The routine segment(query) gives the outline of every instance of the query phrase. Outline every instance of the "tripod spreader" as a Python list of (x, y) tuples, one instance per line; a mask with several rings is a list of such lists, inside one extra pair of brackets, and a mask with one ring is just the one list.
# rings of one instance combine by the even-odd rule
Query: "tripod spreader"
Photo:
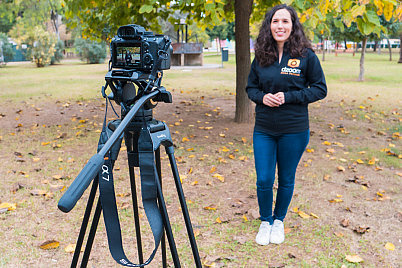
[(101, 170), (104, 163), (104, 158), (109, 151), (121, 136), (140, 108), (148, 101), (154, 98), (163, 100), (172, 96), (170, 94), (163, 86), (144, 95), (134, 104), (116, 129), (101, 150), (91, 158), (67, 190), (60, 199), (58, 203), (58, 208), (62, 211), (67, 213), (73, 208), (91, 182)]

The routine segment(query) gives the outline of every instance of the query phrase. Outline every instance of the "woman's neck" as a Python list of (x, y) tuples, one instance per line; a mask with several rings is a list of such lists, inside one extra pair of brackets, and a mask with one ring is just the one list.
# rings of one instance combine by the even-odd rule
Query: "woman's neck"
[(284, 43), (280, 42), (277, 42), (278, 54), (278, 60), (280, 64), (282, 57), (283, 53)]

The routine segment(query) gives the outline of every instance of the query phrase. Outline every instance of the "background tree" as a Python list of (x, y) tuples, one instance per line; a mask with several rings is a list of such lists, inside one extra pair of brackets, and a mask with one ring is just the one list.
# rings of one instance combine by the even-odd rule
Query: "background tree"
[(12, 48), (12, 44), (9, 42), (8, 37), (5, 33), (0, 33), (0, 62), (8, 62), (12, 60), (15, 54)]

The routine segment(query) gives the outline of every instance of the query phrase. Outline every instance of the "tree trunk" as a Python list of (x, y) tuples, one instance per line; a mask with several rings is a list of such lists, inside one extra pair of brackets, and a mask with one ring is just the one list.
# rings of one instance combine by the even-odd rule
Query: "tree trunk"
[(248, 98), (245, 88), (247, 83), (247, 79), (250, 71), (251, 60), (250, 62), (250, 43), (249, 36), (250, 38), (249, 21), (253, 4), (253, 0), (235, 0), (235, 37), (236, 45), (235, 49), (236, 53), (236, 101), (235, 122), (242, 123), (250, 122), (253, 117), (251, 102)]
[(362, 48), (360, 62), (360, 71), (358, 81), (364, 81), (364, 59), (366, 50), (367, 38), (368, 37), (364, 37), (363, 41), (362, 42)]
[(387, 41), (389, 52), (389, 60), (392, 61), (392, 53), (390, 41), (388, 37), (387, 36)]
[(325, 61), (325, 42), (324, 44), (325, 40), (324, 38), (320, 39), (322, 40), (322, 54), (323, 52), (322, 57), (322, 61)]
[(373, 52), (377, 52), (376, 51), (378, 45), (378, 41), (376, 39), (374, 42)]
[(347, 43), (346, 39), (344, 39), (344, 43), (345, 47), (344, 52), (348, 51), (347, 50)]
[(402, 63), (402, 32), (401, 30), (400, 37), (400, 57), (398, 63)]

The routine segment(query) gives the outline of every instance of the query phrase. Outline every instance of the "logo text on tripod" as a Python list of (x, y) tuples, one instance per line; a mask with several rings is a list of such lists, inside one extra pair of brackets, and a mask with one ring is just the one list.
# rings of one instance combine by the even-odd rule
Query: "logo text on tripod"
[[(105, 181), (109, 181), (109, 169), (107, 165), (103, 165), (102, 168), (102, 179), (107, 180)], [(105, 177), (105, 174), (104, 176), (105, 172), (107, 177)]]
[(166, 135), (164, 134), (160, 134), (162, 135), (158, 135), (157, 138), (166, 138)]

